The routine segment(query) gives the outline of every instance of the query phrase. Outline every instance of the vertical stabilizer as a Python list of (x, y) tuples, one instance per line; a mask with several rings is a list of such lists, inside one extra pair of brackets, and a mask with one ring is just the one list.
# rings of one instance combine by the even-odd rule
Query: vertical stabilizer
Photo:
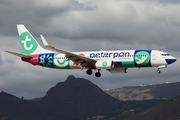
[(17, 25), (18, 32), (19, 34), (21, 44), (23, 52), (23, 54), (27, 55), (30, 54), (34, 54), (45, 53), (49, 52), (47, 53), (51, 52), (42, 48), (31, 34), (26, 28), (24, 25), (20, 24), (21, 25)]

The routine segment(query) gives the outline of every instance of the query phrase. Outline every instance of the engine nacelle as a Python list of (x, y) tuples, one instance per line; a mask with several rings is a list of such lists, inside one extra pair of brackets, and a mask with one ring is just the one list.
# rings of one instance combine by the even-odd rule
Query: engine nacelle
[(110, 69), (109, 72), (113, 73), (111, 74), (122, 73), (127, 73), (128, 71), (128, 69), (126, 68), (112, 68), (114, 69)]
[(112, 69), (114, 66), (114, 62), (111, 60), (100, 60), (102, 61), (97, 61), (95, 65), (96, 67), (96, 69)]

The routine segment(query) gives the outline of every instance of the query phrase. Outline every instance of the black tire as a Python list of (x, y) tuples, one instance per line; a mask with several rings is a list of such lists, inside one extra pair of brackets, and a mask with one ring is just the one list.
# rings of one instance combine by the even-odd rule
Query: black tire
[(96, 77), (101, 77), (101, 73), (97, 72), (95, 74)]
[(92, 70), (88, 70), (85, 72), (89, 75), (92, 75)]
[(160, 74), (162, 72), (159, 70), (157, 70), (157, 73)]

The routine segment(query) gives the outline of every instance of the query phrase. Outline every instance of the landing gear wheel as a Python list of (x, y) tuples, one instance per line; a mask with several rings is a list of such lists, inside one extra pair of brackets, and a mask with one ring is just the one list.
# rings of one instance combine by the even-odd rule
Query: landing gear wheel
[(89, 75), (92, 75), (92, 70), (88, 70), (85, 72)]
[(159, 74), (162, 72), (158, 69), (157, 72)]
[(95, 75), (97, 77), (101, 77), (101, 73), (100, 72), (96, 72)]

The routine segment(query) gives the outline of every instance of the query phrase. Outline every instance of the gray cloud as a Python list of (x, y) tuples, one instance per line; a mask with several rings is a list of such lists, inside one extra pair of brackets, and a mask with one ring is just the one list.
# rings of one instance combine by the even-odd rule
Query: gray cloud
[(166, 82), (174, 82), (178, 81), (179, 75), (180, 62), (178, 61), (167, 68), (162, 70), (162, 74), (158, 75), (156, 73), (157, 68), (129, 69), (128, 74), (112, 74), (102, 69), (102, 78), (95, 78), (94, 75), (90, 76), (86, 75), (85, 70), (74, 70), (68, 71), (51, 69), (33, 66), (30, 64), (22, 62), (20, 58), (16, 57), (2, 51), (7, 50), (23, 53), (22, 51), (17, 32), (16, 25), (21, 23), (24, 24), (41, 45), (43, 45), (38, 34), (43, 34), (49, 43), (54, 46), (60, 48), (70, 51), (91, 51), (103, 49), (103, 50), (154, 49), (161, 50), (169, 53), (179, 59), (180, 57), (179, 53), (180, 51), (179, 43), (180, 19), (178, 11), (180, 11), (180, 3), (176, 0), (156, 0), (152, 1), (140, 0), (133, 1), (123, 0), (98, 0), (100, 1), (92, 0), (76, 0), (78, 1), (70, 0), (53, 1), (44, 0), (28, 1), (12, 0), (14, 1), (1, 0), (0, 3), (0, 29), (0, 89), (11, 93), (20, 97), (30, 98), (44, 96), (46, 91), (60, 81), (64, 81), (68, 75), (74, 74), (77, 77), (87, 78), (99, 86), (103, 89), (110, 88), (116, 88), (124, 86), (146, 84), (154, 84)]
[(0, 53), (0, 67), (3, 63), (2, 58)]
[(179, 4), (180, 2), (179, 0), (158, 0), (159, 3), (170, 4)]
[(60, 16), (67, 13), (69, 11), (75, 9), (80, 9), (78, 8), (85, 9), (82, 4), (81, 4), (76, 1), (72, 0), (68, 0), (59, 2), (55, 1), (56, 2), (44, 1), (40, 0), (36, 1), (22, 1), (18, 0), (10, 1), (3, 0), (1, 1), (0, 2), (0, 10), (2, 11), (0, 16), (1, 18), (0, 22), (0, 26), (4, 28), (5, 29), (1, 30), (1, 34), (6, 35), (15, 35), (16, 33), (14, 32), (16, 24), (22, 23), (27, 25), (30, 29), (34, 28), (35, 29), (34, 31), (41, 29), (41, 30), (45, 28), (50, 23), (54, 16)]
[[(179, 4), (180, 2), (179, 0), (150, 0), (152, 1), (146, 0), (135, 0), (135, 1), (148, 2), (154, 2), (162, 4)], [(132, 0), (128, 0), (130, 1)]]

